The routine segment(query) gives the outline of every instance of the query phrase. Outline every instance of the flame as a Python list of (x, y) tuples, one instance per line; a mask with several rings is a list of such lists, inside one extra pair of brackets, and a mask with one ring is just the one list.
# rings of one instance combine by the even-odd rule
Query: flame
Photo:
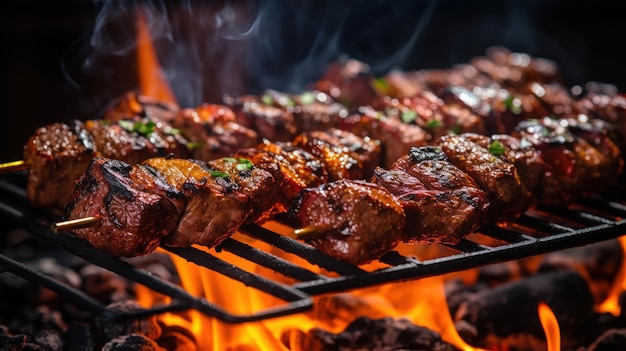
[[(386, 317), (405, 318), (420, 326), (428, 328), (440, 334), (442, 339), (465, 351), (481, 351), (465, 343), (458, 334), (448, 309), (444, 288), (445, 276), (439, 276), (401, 283), (393, 283), (337, 294), (315, 297), (313, 309), (309, 312), (269, 319), (257, 322), (230, 324), (192, 310), (183, 314), (169, 313), (158, 316), (164, 324), (184, 327), (194, 334), (201, 350), (270, 350), (287, 351), (300, 349), (299, 339), (315, 326), (333, 333), (339, 333), (358, 317), (364, 316), (375, 319)], [(285, 302), (208, 269), (197, 266), (176, 255), (170, 255), (177, 268), (183, 286), (191, 295), (203, 297), (233, 314), (247, 314), (256, 312)], [(278, 278), (275, 272), (223, 251), (218, 257), (250, 272), (289, 284), (289, 278)], [(235, 234), (236, 239), (292, 261), (297, 260), (299, 265), (319, 273), (319, 268), (309, 264), (300, 258), (293, 257), (265, 243), (256, 241), (240, 234)], [(137, 287), (138, 302), (147, 307), (168, 300), (147, 288)], [(213, 250), (207, 252), (215, 254)]]
[(137, 35), (137, 58), (139, 79), (140, 93), (146, 96), (152, 97), (160, 101), (176, 104), (176, 100), (169, 85), (165, 79), (155, 51), (144, 12), (140, 10), (137, 14), (136, 37)]
[(540, 302), (538, 306), (538, 312), (541, 323), (546, 335), (547, 343), (547, 351), (561, 351), (561, 341), (560, 330), (558, 322), (552, 310), (546, 303)]
[[(621, 312), (621, 306), (619, 302), (619, 298), (622, 292), (626, 290), (626, 258), (622, 258), (622, 264), (609, 293), (607, 297), (603, 303), (596, 308), (596, 312), (601, 313), (610, 313), (615, 316), (619, 316)], [(623, 250), (626, 257), (626, 236), (622, 236), (618, 238)]]

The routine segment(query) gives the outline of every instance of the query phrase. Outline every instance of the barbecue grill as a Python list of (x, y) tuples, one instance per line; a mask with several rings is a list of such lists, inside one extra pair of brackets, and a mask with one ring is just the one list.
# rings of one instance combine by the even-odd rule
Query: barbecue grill
[[(179, 286), (159, 278), (120, 259), (99, 251), (68, 233), (54, 234), (48, 224), (61, 218), (53, 213), (28, 206), (23, 185), (25, 178), (24, 173), (0, 176), (0, 217), (11, 221), (54, 245), (58, 245), (71, 253), (171, 298), (170, 303), (130, 312), (110, 309), (84, 293), (22, 263), (4, 255), (0, 255), (0, 271), (12, 273), (55, 292), (75, 305), (101, 316), (113, 319), (122, 319), (192, 309), (230, 323), (248, 322), (303, 312), (313, 307), (312, 296), (351, 290), (386, 283), (418, 279), (536, 255), (562, 249), (589, 244), (617, 237), (626, 232), (626, 184), (619, 183), (612, 186), (610, 193), (597, 194), (580, 200), (567, 208), (551, 209), (538, 208), (530, 210), (514, 222), (507, 225), (486, 225), (456, 245), (445, 245), (449, 253), (437, 258), (422, 260), (402, 255), (394, 250), (379, 259), (386, 267), (369, 271), (322, 254), (312, 247), (262, 226), (245, 224), (239, 231), (246, 236), (264, 242), (285, 252), (298, 256), (331, 274), (320, 274), (239, 240), (228, 238), (213, 250), (207, 252), (193, 247), (185, 248), (163, 247), (167, 251), (207, 270), (212, 270), (244, 284), (250, 288), (262, 291), (282, 300), (283, 304), (243, 315), (234, 314), (204, 298), (192, 296)], [(223, 250), (293, 279), (294, 284), (287, 284), (249, 272), (220, 258)], [(496, 239), (497, 245), (481, 244), (480, 236)]]

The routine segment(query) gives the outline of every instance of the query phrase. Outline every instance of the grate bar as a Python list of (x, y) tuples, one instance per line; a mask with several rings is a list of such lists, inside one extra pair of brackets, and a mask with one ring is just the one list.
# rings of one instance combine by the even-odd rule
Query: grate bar
[[(230, 323), (254, 321), (306, 311), (312, 307), (312, 296), (349, 290), (388, 283), (418, 279), (536, 255), (615, 238), (626, 233), (626, 206), (619, 199), (594, 196), (566, 209), (545, 209), (531, 210), (509, 225), (485, 225), (477, 233), (499, 240), (499, 245), (488, 246), (476, 241), (480, 236), (469, 236), (456, 245), (442, 245), (453, 252), (434, 259), (420, 260), (391, 251), (380, 259), (384, 267), (369, 271), (322, 254), (312, 247), (297, 240), (257, 225), (246, 225), (241, 228), (241, 233), (272, 246), (271, 253), (230, 237), (213, 250), (206, 251), (195, 248), (180, 248), (164, 247), (164, 249), (199, 266), (226, 276), (253, 288), (281, 299), (287, 303), (242, 315), (231, 313), (201, 297), (193, 296), (179, 286), (163, 280), (99, 250), (70, 234), (53, 234), (42, 219), (51, 219), (51, 212), (31, 209), (27, 206), (24, 189), (0, 178), (0, 190), (5, 193), (6, 202), (0, 201), (0, 214), (13, 219), (24, 228), (82, 258), (172, 298), (172, 303), (132, 312), (111, 310), (84, 294), (49, 277), (7, 257), (0, 256), (0, 269), (19, 276), (58, 292), (78, 306), (111, 318), (124, 318), (191, 309)], [(220, 251), (227, 251), (238, 257), (267, 268), (295, 281), (291, 286), (251, 272), (219, 258)], [(275, 255), (273, 248), (298, 256), (330, 273), (322, 275)], [(592, 211), (584, 208), (594, 206)]]

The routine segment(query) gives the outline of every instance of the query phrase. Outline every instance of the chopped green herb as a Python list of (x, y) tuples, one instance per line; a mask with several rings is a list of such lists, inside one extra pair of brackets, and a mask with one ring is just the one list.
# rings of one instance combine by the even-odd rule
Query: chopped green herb
[(187, 149), (191, 150), (202, 147), (206, 145), (204, 142), (190, 142), (186, 144)]
[(237, 162), (237, 159), (233, 157), (224, 157), (223, 160), (227, 162), (233, 162), (231, 163)]
[(384, 95), (388, 95), (391, 91), (391, 88), (388, 82), (385, 78), (381, 77), (377, 78), (372, 81), (372, 86), (375, 90)]
[(230, 176), (226, 173), (221, 171), (210, 171), (209, 173), (212, 177), (217, 178), (227, 178)]
[(461, 126), (458, 124), (457, 124), (452, 127), (452, 128), (448, 130), (448, 132), (453, 134), (460, 135), (461, 133)]
[(427, 121), (425, 125), (428, 128), (434, 129), (439, 128), (443, 126), (443, 122), (439, 120), (435, 119), (430, 119), (432, 120)]
[(308, 91), (310, 92), (305, 92), (300, 96), (300, 100), (301, 104), (306, 105), (310, 105), (314, 103), (315, 101), (315, 96), (312, 92)]
[(156, 126), (155, 122), (149, 120), (145, 122), (139, 122), (141, 121), (134, 122), (126, 120), (120, 120), (118, 123), (122, 128), (130, 132), (134, 132), (146, 136), (154, 132)]
[(238, 161), (239, 162), (236, 166), (236, 168), (240, 171), (246, 171), (251, 170), (254, 166), (254, 165), (251, 161), (247, 159), (239, 158)]
[(296, 106), (296, 102), (289, 96), (285, 96), (284, 102), (283, 105), (287, 107), (292, 107)]
[(508, 111), (509, 111), (514, 114), (519, 115), (522, 113), (521, 102), (520, 100), (516, 98), (512, 95), (509, 95), (503, 102)]
[(506, 150), (506, 149), (503, 144), (496, 140), (495, 140), (490, 143), (488, 150), (492, 155), (496, 156), (500, 156), (504, 154)]
[(261, 97), (261, 101), (265, 104), (268, 105), (272, 105), (274, 104), (274, 100), (270, 95), (266, 94), (265, 94)]
[(417, 113), (413, 110), (406, 110), (408, 111), (404, 111), (401, 116), (402, 121), (406, 123), (411, 123), (415, 121), (417, 117)]
[(168, 127), (164, 132), (165, 134), (172, 135), (180, 135), (181, 133), (181, 131), (179, 129), (171, 127)]

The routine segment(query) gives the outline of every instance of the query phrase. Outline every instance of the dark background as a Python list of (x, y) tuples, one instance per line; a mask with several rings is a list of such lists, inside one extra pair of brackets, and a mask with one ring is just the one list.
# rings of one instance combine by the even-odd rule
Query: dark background
[[(556, 61), (561, 66), (568, 85), (594, 80), (615, 84), (622, 91), (626, 91), (626, 27), (623, 23), (626, 6), (619, 1), (468, 1), (456, 0), (434, 1), (284, 1), (252, 2), (141, 2), (148, 8), (158, 50), (168, 79), (181, 105), (193, 105), (205, 101), (217, 101), (222, 93), (238, 94), (267, 88), (298, 90), (317, 77), (328, 62), (343, 54), (368, 62), (376, 73), (382, 74), (392, 68), (412, 69), (449, 66), (482, 54), (488, 46), (499, 45)], [(0, 13), (1, 65), (0, 115), (4, 124), (0, 131), (0, 162), (21, 158), (22, 146), (36, 127), (54, 122), (96, 117), (110, 100), (137, 86), (137, 77), (133, 43), (134, 9), (138, 2), (30, 1), (3, 3)]]

